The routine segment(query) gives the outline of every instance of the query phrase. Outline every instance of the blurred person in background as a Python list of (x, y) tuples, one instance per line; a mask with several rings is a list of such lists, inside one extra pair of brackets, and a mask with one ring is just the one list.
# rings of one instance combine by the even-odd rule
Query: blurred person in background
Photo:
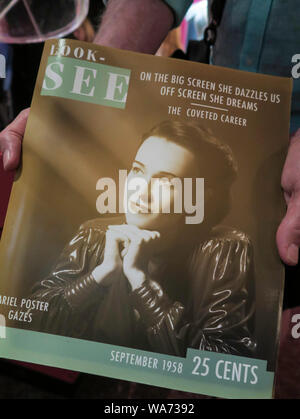
[(196, 2), (191, 6), (186, 15), (185, 19), (187, 22), (187, 27), (186, 44), (191, 40), (199, 40), (203, 39), (204, 35), (204, 31), (208, 24), (208, 5), (207, 0), (201, 0)]

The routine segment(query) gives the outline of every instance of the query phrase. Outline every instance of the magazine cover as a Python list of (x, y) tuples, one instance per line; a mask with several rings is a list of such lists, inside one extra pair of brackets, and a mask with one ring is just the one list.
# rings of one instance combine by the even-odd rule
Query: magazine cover
[(284, 212), (280, 176), (288, 144), (290, 105), (292, 84), (291, 80), (112, 49), (72, 40), (51, 40), (46, 42), (23, 144), (23, 162), (15, 180), (0, 245), (0, 357), (63, 368), (212, 396), (236, 398), (272, 398), (282, 300), (284, 271), (276, 249), (275, 232)]

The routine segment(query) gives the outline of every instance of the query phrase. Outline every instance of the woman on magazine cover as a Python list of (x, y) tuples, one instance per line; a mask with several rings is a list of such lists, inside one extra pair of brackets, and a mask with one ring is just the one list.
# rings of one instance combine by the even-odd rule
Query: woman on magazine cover
[[(85, 222), (64, 249), (55, 267), (48, 277), (35, 285), (32, 298), (49, 302), (49, 311), (42, 314), (35, 313), (31, 327), (38, 331), (52, 333), (184, 357), (188, 348), (192, 348), (255, 357), (256, 345), (254, 334), (254, 279), (252, 246), (248, 237), (242, 232), (219, 225), (230, 207), (230, 189), (238, 171), (230, 148), (217, 140), (210, 132), (195, 124), (175, 121), (165, 121), (151, 129), (143, 138), (127, 180), (138, 178), (144, 180), (147, 187), (136, 193), (127, 193), (126, 198), (127, 209), (124, 220), (107, 223), (104, 217)], [(149, 186), (158, 182), (162, 188), (169, 186), (175, 179), (204, 178), (205, 186), (205, 215), (202, 224), (187, 224), (185, 214), (175, 212), (167, 213), (149, 211), (154, 199), (158, 199)], [(166, 204), (172, 205), (176, 199), (176, 189), (170, 188), (171, 194), (162, 194), (161, 208)]]

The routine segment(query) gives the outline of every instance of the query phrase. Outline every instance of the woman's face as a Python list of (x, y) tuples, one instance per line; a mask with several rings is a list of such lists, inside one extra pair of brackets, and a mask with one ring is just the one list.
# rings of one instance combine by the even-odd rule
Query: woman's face
[(190, 174), (194, 165), (194, 158), (192, 152), (185, 148), (162, 137), (151, 136), (145, 140), (138, 150), (130, 172), (127, 178), (127, 195), (125, 192), (124, 201), (126, 212), (126, 220), (128, 224), (136, 225), (138, 227), (144, 229), (160, 231), (167, 231), (176, 225), (183, 216), (183, 213), (174, 213), (174, 201), (179, 198), (179, 191), (176, 187), (172, 187), (172, 182), (183, 181), (183, 177), (193, 177), (188, 175)]

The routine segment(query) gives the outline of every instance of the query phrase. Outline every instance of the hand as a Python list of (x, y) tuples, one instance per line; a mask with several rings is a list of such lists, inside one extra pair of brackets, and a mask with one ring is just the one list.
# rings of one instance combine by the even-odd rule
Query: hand
[(166, 57), (170, 57), (175, 51), (179, 49), (183, 50), (183, 48), (180, 37), (181, 33), (180, 32), (180, 28), (177, 28), (170, 31), (165, 39), (160, 46), (156, 54), (158, 56)]
[(17, 168), (20, 162), (21, 150), (22, 142), (29, 113), (30, 108), (27, 108), (20, 113), (15, 120), (4, 129), (0, 134), (0, 150), (3, 154), (3, 162), (4, 170), (13, 170)]
[(81, 41), (92, 42), (93, 42), (95, 36), (95, 32), (93, 27), (89, 19), (87, 18), (86, 18), (78, 29), (75, 30), (73, 34), (74, 34), (75, 38)]
[(117, 230), (115, 231), (109, 229), (106, 233), (106, 239), (104, 253), (104, 258), (102, 264), (97, 267), (93, 270), (92, 274), (97, 283), (108, 287), (115, 276), (121, 274), (122, 270), (122, 260), (120, 250), (120, 244), (125, 247), (128, 241), (127, 237), (122, 232)]
[(296, 265), (298, 262), (298, 258), (300, 242), (300, 128), (292, 138), (282, 175), (282, 187), (284, 192), (284, 196), (287, 204), (287, 212), (278, 229), (277, 234), (277, 245), (280, 256), (284, 263), (288, 265)]
[(113, 231), (119, 231), (127, 237), (127, 242), (122, 253), (123, 259), (123, 271), (129, 282), (133, 290), (140, 287), (146, 278), (147, 263), (154, 248), (156, 241), (160, 236), (159, 232), (154, 231), (142, 230), (135, 226), (123, 225), (119, 226), (110, 226), (109, 228)]

